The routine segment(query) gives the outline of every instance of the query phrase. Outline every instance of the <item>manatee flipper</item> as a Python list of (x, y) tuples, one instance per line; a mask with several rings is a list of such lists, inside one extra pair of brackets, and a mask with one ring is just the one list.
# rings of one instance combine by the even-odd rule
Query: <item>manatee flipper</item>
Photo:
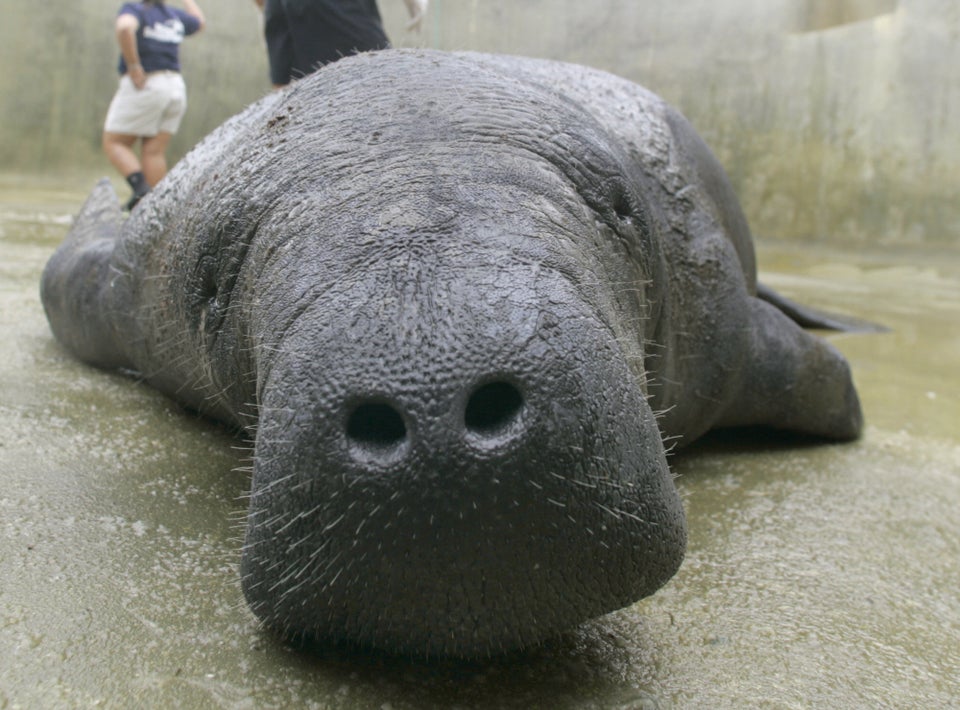
[(863, 420), (859, 401), (847, 361), (832, 345), (802, 329), (776, 307), (759, 298), (750, 298), (750, 316), (749, 351), (741, 374), (740, 391), (719, 422), (719, 426), (768, 426), (838, 440), (852, 440), (860, 435)]
[(864, 333), (869, 332), (885, 332), (889, 330), (884, 326), (850, 316), (830, 313), (797, 303), (779, 293), (762, 283), (757, 283), (757, 297), (773, 306), (803, 328), (834, 330), (844, 332)]
[(123, 219), (119, 200), (108, 179), (102, 178), (87, 199), (64, 241), (47, 263), (41, 280), (41, 298), (52, 330), (59, 341), (80, 359), (92, 364), (109, 368), (123, 367), (127, 364), (110, 321), (111, 305), (111, 259)]

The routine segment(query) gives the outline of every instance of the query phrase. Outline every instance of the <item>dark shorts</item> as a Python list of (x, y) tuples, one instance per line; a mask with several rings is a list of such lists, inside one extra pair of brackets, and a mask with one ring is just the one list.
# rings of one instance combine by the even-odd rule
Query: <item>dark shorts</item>
[(286, 84), (313, 71), (322, 65), (354, 53), (389, 48), (389, 44), (375, 0), (265, 0), (265, 31), (272, 84)]

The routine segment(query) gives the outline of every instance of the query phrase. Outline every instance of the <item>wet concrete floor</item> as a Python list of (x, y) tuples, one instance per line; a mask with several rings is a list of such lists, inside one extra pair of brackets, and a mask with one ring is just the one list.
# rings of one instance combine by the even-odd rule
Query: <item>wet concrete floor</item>
[(674, 581), (650, 599), (579, 628), (537, 652), (481, 663), (412, 663), (381, 656), (294, 652), (260, 630), (242, 601), (236, 569), (246, 486), (242, 442), (132, 380), (79, 364), (58, 347), (49, 333), (38, 298), (38, 274), (90, 187), (93, 177), (0, 175), (0, 708), (76, 707), (371, 708), (667, 708), (960, 707), (960, 255), (894, 250), (846, 252), (782, 245), (760, 247), (761, 276), (772, 286), (806, 303), (884, 323), (890, 333), (830, 337), (851, 361), (868, 420), (864, 439), (851, 445), (821, 445), (756, 437), (716, 436), (673, 461), (689, 515), (690, 541), (687, 559)]

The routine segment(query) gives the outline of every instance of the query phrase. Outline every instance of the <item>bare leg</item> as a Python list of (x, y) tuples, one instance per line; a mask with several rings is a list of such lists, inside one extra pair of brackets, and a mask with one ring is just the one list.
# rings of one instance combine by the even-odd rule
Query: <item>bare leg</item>
[(114, 133), (104, 131), (102, 139), (102, 146), (105, 153), (111, 163), (118, 171), (125, 178), (131, 174), (141, 170), (141, 166), (133, 147), (138, 137), (134, 135)]
[(144, 174), (148, 184), (153, 188), (167, 173), (167, 164), (165, 154), (172, 135), (168, 132), (159, 132), (156, 136), (144, 137), (142, 141), (141, 156)]

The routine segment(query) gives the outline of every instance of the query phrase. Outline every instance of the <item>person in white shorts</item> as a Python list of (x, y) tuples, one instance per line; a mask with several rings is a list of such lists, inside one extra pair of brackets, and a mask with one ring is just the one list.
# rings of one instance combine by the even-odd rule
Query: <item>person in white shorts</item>
[[(184, 38), (201, 30), (206, 22), (194, 0), (183, 0), (184, 9), (167, 7), (162, 0), (144, 0), (124, 4), (118, 14), (115, 27), (121, 54), (118, 65), (120, 83), (107, 112), (102, 139), (103, 148), (112, 165), (124, 176), (133, 191), (126, 209), (131, 209), (167, 173), (166, 150), (171, 137), (177, 130), (186, 108), (186, 88), (180, 72), (179, 47)], [(139, 140), (140, 144), (140, 158), (133, 149)]]

